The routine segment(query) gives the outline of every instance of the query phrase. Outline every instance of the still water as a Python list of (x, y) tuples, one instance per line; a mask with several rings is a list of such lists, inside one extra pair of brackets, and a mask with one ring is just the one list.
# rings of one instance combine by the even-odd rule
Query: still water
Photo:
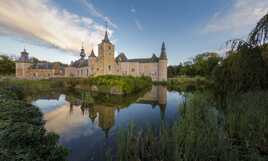
[(111, 147), (111, 145), (115, 145), (116, 133), (120, 128), (127, 128), (130, 122), (141, 128), (146, 127), (159, 127), (160, 123), (163, 122), (170, 124), (179, 116), (179, 109), (184, 97), (177, 92), (167, 91), (166, 87), (160, 86), (153, 86), (151, 90), (150, 90), (142, 96), (135, 99), (126, 105), (123, 105), (115, 103), (96, 103), (92, 106), (88, 108), (84, 108), (80, 105), (67, 102), (66, 95), (62, 94), (57, 98), (53, 99), (47, 99), (41, 98), (32, 102), (32, 104), (38, 107), (43, 112), (46, 123), (45, 127), (49, 131), (57, 133), (60, 137), (59, 142), (70, 150), (68, 158), (69, 161), (100, 161), (105, 159), (105, 153), (106, 149)]

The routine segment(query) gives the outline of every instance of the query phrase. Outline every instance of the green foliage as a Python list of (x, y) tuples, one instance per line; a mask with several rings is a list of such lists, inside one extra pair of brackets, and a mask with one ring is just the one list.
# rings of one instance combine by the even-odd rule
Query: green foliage
[(228, 99), (226, 109), (224, 109), (226, 117), (226, 132), (231, 139), (234, 145), (241, 146), (243, 147), (245, 157), (247, 157), (248, 153), (255, 153), (256, 155), (259, 153), (266, 154), (266, 158), (268, 158), (268, 107), (268, 92), (260, 91), (255, 92), (251, 92), (244, 94), (240, 96), (229, 96), (230, 98)]
[(57, 143), (58, 137), (56, 134), (47, 132), (44, 127), (44, 122), (42, 118), (42, 113), (35, 107), (20, 100), (19, 101), (20, 96), (13, 92), (19, 91), (19, 89), (11, 88), (5, 88), (0, 90), (0, 160), (19, 161), (28, 161), (32, 160), (39, 161), (57, 161), (61, 160), (62, 161), (67, 157), (68, 151)]
[(122, 161), (130, 161), (134, 160), (149, 161), (206, 161), (210, 160), (225, 161), (250, 161), (254, 160), (259, 161), (264, 161), (268, 159), (267, 138), (268, 131), (267, 122), (267, 112), (268, 103), (267, 99), (261, 101), (261, 98), (268, 98), (267, 92), (250, 93), (240, 96), (241, 100), (236, 97), (231, 97), (223, 112), (221, 106), (217, 104), (211, 94), (206, 92), (198, 92), (188, 96), (180, 111), (182, 116), (174, 123), (172, 127), (166, 127), (162, 125), (158, 131), (151, 128), (143, 130), (137, 128), (131, 124), (127, 130), (122, 130), (118, 133), (117, 148), (117, 160)]
[(152, 82), (151, 78), (147, 77), (143, 77), (123, 76), (109, 75), (105, 75), (103, 76), (99, 76), (91, 78), (90, 77), (89, 83), (92, 85), (96, 85), (98, 89), (98, 92), (105, 93), (112, 93), (129, 94), (138, 92), (150, 87)]
[(15, 73), (15, 62), (8, 57), (9, 56), (0, 55), (0, 75), (14, 75)]
[(214, 80), (217, 91), (224, 94), (232, 92), (246, 92), (251, 90), (266, 89), (268, 88), (268, 67), (264, 60), (262, 56), (262, 52), (260, 47), (252, 48), (244, 47), (235, 52), (230, 54), (227, 58), (223, 60), (222, 64), (221, 64), (215, 68), (213, 80)]
[(196, 56), (193, 60), (194, 61), (187, 61), (177, 66), (169, 66), (168, 69), (168, 77), (174, 77), (183, 75), (190, 76), (197, 76), (210, 77), (214, 68), (222, 59), (217, 53), (204, 53)]

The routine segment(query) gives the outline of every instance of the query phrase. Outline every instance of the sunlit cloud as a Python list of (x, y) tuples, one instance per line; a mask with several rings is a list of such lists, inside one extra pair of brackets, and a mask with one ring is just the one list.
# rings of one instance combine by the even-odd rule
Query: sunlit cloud
[[(55, 48), (66, 51), (76, 52), (76, 53), (80, 50), (82, 41), (84, 41), (85, 48), (89, 50), (93, 48), (96, 48), (98, 43), (100, 42), (104, 35), (105, 27), (96, 23), (93, 18), (79, 16), (64, 9), (54, 6), (50, 0), (0, 0), (0, 35), (12, 37), (16, 39), (30, 42), (34, 44)], [(114, 31), (109, 30), (110, 36)]]
[(266, 0), (233, 0), (233, 2), (232, 6), (228, 9), (224, 11), (220, 11), (215, 13), (206, 26), (205, 25), (204, 31), (208, 33), (215, 32), (226, 32), (224, 31), (238, 32), (240, 33), (246, 31), (247, 33), (249, 29), (252, 29), (259, 19), (263, 16), (268, 12), (268, 1)]
[(91, 3), (90, 4), (90, 0), (79, 0), (80, 3), (87, 8), (87, 10), (91, 15), (101, 19), (104, 21), (106, 21), (108, 24), (109, 25), (114, 28), (116, 29), (119, 27), (111, 21), (109, 17), (108, 19), (108, 17), (103, 15), (100, 11), (97, 10), (95, 6)]

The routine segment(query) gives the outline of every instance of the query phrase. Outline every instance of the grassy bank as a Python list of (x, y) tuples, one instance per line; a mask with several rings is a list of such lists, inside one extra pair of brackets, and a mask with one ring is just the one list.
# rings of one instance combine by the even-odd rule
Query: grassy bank
[(8, 79), (10, 78), (0, 80), (0, 87), (14, 87), (18, 88), (25, 94), (29, 96), (38, 96), (47, 93), (53, 95), (53, 93), (61, 93), (76, 90), (85, 90), (108, 94), (126, 95), (136, 93), (151, 87), (152, 83), (151, 79), (147, 77), (141, 77), (123, 76), (107, 75), (105, 76), (101, 76), (89, 78), (65, 78), (61, 79), (39, 80), (23, 80), (12, 78), (14, 79)]
[(44, 126), (44, 122), (41, 113), (38, 108), (26, 103), (23, 99), (24, 99), (23, 91), (13, 86), (13, 87), (0, 88), (0, 160), (6, 161), (9, 160), (14, 160), (26, 161), (35, 160), (64, 161), (67, 156), (68, 152), (63, 146), (58, 145), (58, 138), (59, 138), (56, 134), (47, 132)]
[(174, 123), (172, 127), (166, 127), (162, 125), (159, 130), (149, 128), (145, 130), (139, 129), (132, 125), (127, 129), (122, 129), (118, 134), (117, 154), (114, 160), (125, 161), (139, 160), (146, 161), (197, 161), (206, 161), (210, 160), (225, 161), (253, 161), (264, 161), (268, 159), (268, 108), (268, 92), (251, 92), (238, 96), (229, 98), (225, 106), (218, 105), (210, 93), (198, 92), (188, 96), (185, 103), (181, 109), (181, 117)]

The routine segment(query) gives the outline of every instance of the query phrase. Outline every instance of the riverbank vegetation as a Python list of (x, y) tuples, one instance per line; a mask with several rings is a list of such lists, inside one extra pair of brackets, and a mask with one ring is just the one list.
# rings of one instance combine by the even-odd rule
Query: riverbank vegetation
[(267, 138), (268, 126), (268, 109), (266, 108), (268, 104), (268, 92), (250, 92), (231, 99), (230, 98), (226, 108), (222, 108), (215, 100), (212, 94), (207, 92), (196, 92), (188, 96), (186, 102), (181, 105), (179, 118), (171, 127), (167, 127), (163, 123), (160, 129), (147, 128), (149, 129), (137, 129), (132, 123), (128, 129), (123, 129), (118, 133), (117, 146), (117, 155), (115, 160), (124, 161), (134, 160), (153, 161), (179, 161), (177, 160), (188, 161), (198, 160), (203, 161), (211, 160), (226, 161), (249, 161), (253, 160), (260, 161), (264, 161), (268, 159), (268, 143)]
[(24, 94), (21, 90), (14, 87), (8, 87), (6, 88), (0, 88), (0, 160), (17, 160), (26, 161), (33, 160), (64, 161), (68, 153), (67, 149), (62, 146), (58, 144), (58, 135), (46, 131), (44, 127), (44, 121), (42, 117), (42, 114), (39, 109), (25, 102), (24, 98)]

